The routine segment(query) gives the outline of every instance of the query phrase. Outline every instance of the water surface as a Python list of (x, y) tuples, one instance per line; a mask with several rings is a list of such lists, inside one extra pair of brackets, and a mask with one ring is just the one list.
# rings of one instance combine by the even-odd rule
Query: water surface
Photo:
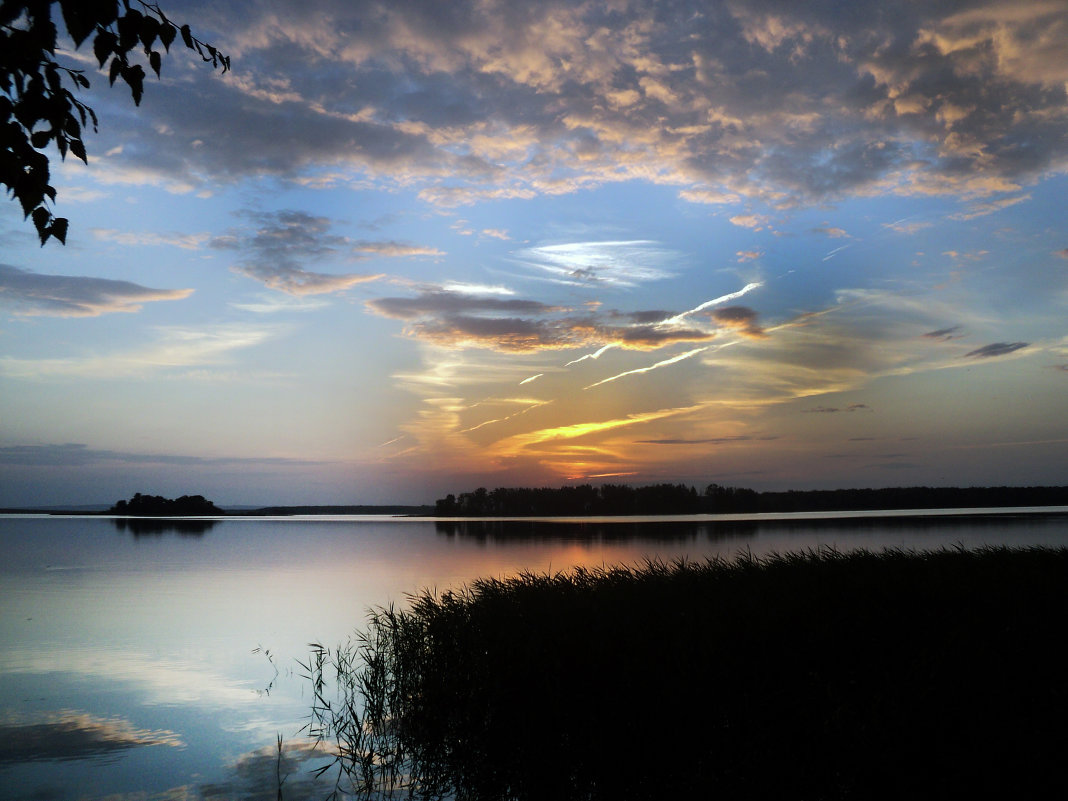
[(477, 577), (639, 562), (651, 557), (667, 560), (828, 547), (869, 549), (1049, 545), (1068, 545), (1068, 510), (1034, 516), (1025, 510), (993, 515), (810, 519), (805, 515), (551, 521), (437, 521), (430, 519), (347, 517), (264, 518), (131, 522), (99, 517), (0, 516), (0, 799), (277, 798), (277, 735), (285, 739), (285, 798), (323, 797), (328, 787), (313, 788), (299, 772), (309, 701), (297, 661), (306, 659), (311, 641), (333, 646), (351, 635), (372, 605), (397, 604), (424, 588), (457, 587)]

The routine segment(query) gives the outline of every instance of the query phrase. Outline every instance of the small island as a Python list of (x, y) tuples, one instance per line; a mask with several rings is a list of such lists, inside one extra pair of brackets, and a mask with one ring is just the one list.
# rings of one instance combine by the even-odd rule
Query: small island
[(160, 496), (146, 495), (137, 492), (130, 500), (120, 500), (108, 510), (107, 514), (142, 517), (174, 517), (197, 516), (217, 516), (226, 513), (201, 495), (184, 495), (176, 499), (171, 499)]

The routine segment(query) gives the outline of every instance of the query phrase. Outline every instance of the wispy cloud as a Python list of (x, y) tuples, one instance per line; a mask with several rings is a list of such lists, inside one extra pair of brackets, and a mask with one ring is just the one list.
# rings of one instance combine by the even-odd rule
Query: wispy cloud
[(1014, 342), (1010, 343), (1002, 342), (993, 343), (971, 351), (965, 354), (965, 358), (989, 358), (1007, 355), (1022, 349), (1028, 347), (1030, 343), (1024, 342)]
[(934, 223), (927, 221), (912, 221), (904, 219), (889, 223), (884, 223), (882, 226), (899, 233), (910, 235), (932, 227)]
[(59, 377), (77, 377), (87, 379), (104, 379), (117, 377), (142, 378), (179, 369), (225, 364), (233, 352), (262, 344), (279, 335), (283, 329), (276, 327), (231, 324), (198, 329), (177, 327), (163, 327), (155, 329), (156, 341), (139, 347), (104, 355), (77, 356), (62, 358), (28, 359), (0, 356), (0, 374), (13, 378), (36, 379)]
[(925, 338), (942, 341), (948, 341), (959, 338), (964, 335), (958, 333), (962, 330), (960, 325), (956, 325), (928, 332), (921, 335)]
[(949, 219), (962, 220), (969, 220), (989, 215), (1031, 199), (1031, 194), (1024, 194), (971, 204), (966, 211), (951, 214)]
[(0, 464), (20, 466), (74, 467), (113, 462), (133, 465), (154, 464), (182, 466), (210, 465), (251, 466), (300, 466), (320, 463), (312, 460), (277, 458), (205, 457), (168, 453), (140, 453), (93, 448), (81, 443), (67, 443), (63, 444), (0, 446)]
[(213, 236), (208, 232), (189, 233), (130, 232), (104, 228), (93, 228), (89, 231), (97, 240), (112, 242), (126, 246), (167, 246), (190, 250), (202, 249)]
[(39, 273), (0, 263), (0, 304), (11, 306), (16, 314), (24, 316), (93, 317), (108, 313), (139, 311), (145, 302), (183, 299), (193, 294), (193, 289), (163, 290), (150, 288), (126, 281), (80, 276), (71, 276)]
[(863, 403), (854, 403), (842, 408), (836, 407), (817, 406), (817, 407), (801, 410), (807, 413), (836, 413), (843, 412), (872, 411), (871, 407)]
[(643, 283), (665, 279), (674, 274), (666, 268), (677, 257), (674, 253), (649, 240), (578, 242), (534, 247), (516, 252), (515, 258), (532, 270), (548, 274), (555, 282), (576, 286), (610, 286), (633, 287)]

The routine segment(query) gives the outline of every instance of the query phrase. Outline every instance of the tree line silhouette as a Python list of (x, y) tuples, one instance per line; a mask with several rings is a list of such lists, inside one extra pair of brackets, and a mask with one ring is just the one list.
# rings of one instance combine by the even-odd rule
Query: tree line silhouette
[(694, 487), (681, 484), (660, 484), (636, 487), (608, 484), (596, 487), (589, 484), (556, 488), (482, 488), (436, 500), (434, 514), (444, 517), (503, 517), (762, 513), (789, 512), (1015, 507), (1068, 505), (1068, 487), (915, 487), (818, 490), (762, 491), (724, 486), (712, 483), (700, 495)]
[(201, 495), (188, 496), (184, 495), (176, 499), (171, 499), (160, 496), (146, 495), (137, 492), (130, 500), (120, 500), (109, 510), (109, 514), (132, 516), (157, 517), (166, 516), (215, 516), (225, 514), (222, 510)]

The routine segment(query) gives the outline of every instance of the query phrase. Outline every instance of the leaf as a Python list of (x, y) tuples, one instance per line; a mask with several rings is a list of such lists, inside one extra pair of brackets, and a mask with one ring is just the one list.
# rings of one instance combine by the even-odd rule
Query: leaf
[(47, 239), (50, 233), (47, 229), (49, 220), (51, 215), (47, 208), (40, 206), (32, 210), (32, 219), (34, 224), (40, 234), (42, 246)]
[(31, 143), (34, 148), (40, 149), (45, 147), (51, 139), (54, 133), (50, 130), (48, 131), (40, 131), (34, 132), (31, 136)]
[(72, 139), (70, 142), (70, 151), (85, 163), (87, 164), (87, 155), (84, 143), (81, 139)]
[(188, 24), (181, 25), (180, 31), (182, 38), (187, 48), (194, 49), (193, 41), (190, 29)]
[(51, 235), (58, 239), (64, 246), (68, 230), (68, 218), (55, 218), (51, 226)]
[(99, 33), (94, 40), (93, 48), (94, 54), (99, 62), (99, 66), (102, 68), (110, 55), (113, 53), (118, 42), (117, 37), (110, 31), (104, 30)]
[(161, 54), (157, 51), (151, 51), (149, 58), (150, 64), (151, 67), (156, 74), (158, 79), (160, 77), (161, 63)]
[(159, 34), (160, 28), (160, 24), (153, 16), (142, 16), (138, 33), (142, 43), (146, 48), (150, 48), (155, 41)]
[(135, 46), (139, 38), (141, 23), (143, 16), (139, 11), (133, 10), (129, 10), (125, 15), (120, 17), (117, 21), (117, 25), (119, 33), (119, 44), (122, 52), (127, 52)]
[(109, 77), (110, 85), (114, 85), (116, 79), (125, 67), (124, 59), (117, 55), (112, 59), (109, 71)]
[(95, 21), (85, 7), (84, 0), (60, 0), (63, 18), (68, 32), (74, 41), (76, 49), (91, 34), (95, 27)]
[(72, 74), (76, 83), (83, 88), (88, 89), (90, 88), (90, 82), (84, 75), (79, 72)]
[(160, 28), (159, 37), (165, 49), (168, 53), (170, 45), (174, 40), (177, 34), (176, 29), (169, 24), (165, 24)]
[(139, 65), (134, 65), (131, 67), (124, 67), (121, 74), (124, 79), (130, 88), (135, 105), (139, 105), (143, 92), (143, 82), (145, 75), (143, 68)]

